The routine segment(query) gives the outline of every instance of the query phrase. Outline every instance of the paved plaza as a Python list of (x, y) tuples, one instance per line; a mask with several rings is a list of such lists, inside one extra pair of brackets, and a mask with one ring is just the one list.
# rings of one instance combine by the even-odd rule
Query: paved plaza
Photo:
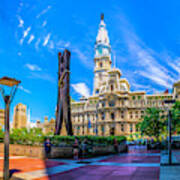
[[(133, 147), (129, 148), (129, 152), (127, 153), (106, 156), (94, 158), (80, 160), (81, 162), (69, 159), (50, 159), (45, 161), (38, 159), (34, 158), (20, 157), (15, 156), (10, 157), (10, 167), (13, 179), (25, 179), (46, 180), (50, 179), (55, 180), (103, 180), (165, 180), (176, 180), (180, 179), (180, 166), (161, 166), (161, 163), (165, 163), (167, 160), (167, 153), (158, 151), (157, 150), (147, 151), (143, 145), (139, 147)], [(180, 162), (180, 151), (175, 151), (173, 157), (173, 161)], [(3, 158), (1, 153), (0, 162), (0, 170), (2, 173), (3, 163)]]

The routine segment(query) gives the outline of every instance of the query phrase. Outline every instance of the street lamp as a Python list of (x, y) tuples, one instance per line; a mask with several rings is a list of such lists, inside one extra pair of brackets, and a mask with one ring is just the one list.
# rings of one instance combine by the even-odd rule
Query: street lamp
[[(5, 103), (5, 129), (4, 146), (4, 168), (3, 172), (4, 180), (8, 180), (9, 178), (9, 115), (10, 105), (12, 101), (17, 89), (20, 82), (20, 81), (17, 80), (12, 78), (6, 77), (2, 77), (4, 78), (0, 78), (0, 85), (2, 85), (2, 87), (0, 87), (0, 90)], [(9, 95), (5, 94), (5, 87), (8, 87), (10, 90)]]
[[(171, 165), (172, 165), (172, 147), (171, 149), (172, 141), (172, 134), (171, 130), (172, 130), (171, 126), (173, 125), (171, 123), (172, 115), (171, 111), (168, 107), (168, 137), (169, 135), (168, 142), (168, 156), (169, 154), (168, 160), (168, 164)], [(175, 100), (165, 100), (164, 103), (167, 104), (171, 104), (175, 103)]]

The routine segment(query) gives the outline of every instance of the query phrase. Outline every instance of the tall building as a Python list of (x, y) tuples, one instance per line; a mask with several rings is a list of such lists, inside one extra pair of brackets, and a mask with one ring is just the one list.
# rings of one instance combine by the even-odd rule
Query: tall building
[(22, 128), (26, 128), (27, 126), (27, 109), (26, 105), (25, 105), (21, 103), (20, 103), (16, 105), (14, 109), (13, 120), (13, 128), (17, 129)]
[(178, 81), (175, 83), (174, 82), (173, 89), (173, 94), (174, 98), (180, 100), (180, 80)]
[(147, 107), (153, 107), (164, 108), (164, 99), (172, 99), (174, 96), (179, 97), (178, 93), (180, 89), (178, 85), (174, 84), (174, 95), (167, 92), (157, 94), (147, 95), (145, 91), (140, 91), (132, 92), (130, 89), (130, 85), (127, 79), (121, 78), (122, 72), (117, 68), (112, 68), (111, 66), (112, 62), (111, 57), (111, 48), (107, 30), (103, 15), (101, 15), (101, 19), (98, 32), (96, 39), (95, 45), (94, 66), (94, 82), (93, 95), (88, 98), (81, 98), (79, 102), (71, 102), (71, 110), (73, 129), (75, 135), (117, 135), (129, 135), (137, 131), (136, 124), (141, 121), (143, 115)]
[[(42, 129), (43, 133), (47, 134), (50, 133), (54, 133), (55, 131), (55, 120), (56, 119), (52, 118), (48, 121), (48, 117), (46, 115), (44, 118), (44, 122), (40, 122), (40, 120), (37, 120), (36, 123), (36, 127)], [(61, 132), (60, 134), (63, 135), (67, 135), (64, 122), (63, 121)]]
[(54, 133), (55, 129), (55, 120), (56, 119), (52, 118), (48, 121), (48, 117), (46, 115), (44, 118), (44, 122), (40, 122), (40, 120), (37, 120), (36, 123), (36, 127), (42, 129), (43, 133), (47, 134), (50, 133)]
[(4, 109), (0, 109), (0, 129), (3, 129), (5, 120), (5, 113)]

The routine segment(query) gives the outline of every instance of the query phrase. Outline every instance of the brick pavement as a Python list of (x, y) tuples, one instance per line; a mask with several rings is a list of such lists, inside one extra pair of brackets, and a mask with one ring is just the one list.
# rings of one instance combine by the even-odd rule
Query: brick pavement
[[(10, 165), (11, 169), (15, 169), (20, 171), (14, 173), (13, 176), (23, 179), (48, 180), (48, 179), (53, 180), (59, 179), (66, 180), (112, 180), (110, 179), (117, 180), (160, 180), (158, 179), (166, 180), (166, 177), (161, 175), (160, 179), (160, 163), (162, 154), (158, 151), (148, 151), (143, 147), (139, 148), (130, 149), (129, 153), (113, 155), (94, 158), (85, 160), (91, 162), (88, 164), (80, 164), (73, 160), (62, 159), (58, 160), (58, 159), (44, 161), (39, 159), (34, 158), (20, 157), (10, 157)], [(3, 161), (2, 157), (0, 157), (0, 171), (2, 171), (2, 165)], [(166, 168), (162, 168), (162, 172), (164, 172)], [(177, 154), (178, 159), (180, 154)]]

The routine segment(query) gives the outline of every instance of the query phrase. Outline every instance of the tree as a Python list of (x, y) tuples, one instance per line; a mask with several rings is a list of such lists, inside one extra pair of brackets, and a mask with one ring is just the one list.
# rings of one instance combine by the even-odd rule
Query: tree
[(174, 133), (175, 132), (179, 134), (180, 132), (180, 101), (176, 101), (172, 108), (171, 107), (172, 119), (171, 123), (172, 121), (172, 132)]
[(26, 144), (35, 145), (33, 144), (38, 145), (42, 143), (44, 139), (44, 135), (42, 131), (42, 129), (38, 128), (32, 128), (30, 129), (22, 128), (20, 129), (12, 129), (11, 134), (10, 132), (10, 137), (11, 143)]
[(1, 128), (0, 130), (0, 142), (3, 142), (4, 134), (3, 130)]
[(160, 134), (163, 132), (164, 128), (164, 116), (162, 114), (162, 110), (161, 110), (157, 108), (147, 108), (145, 114), (143, 118), (143, 121), (138, 124), (138, 127), (141, 132), (142, 135), (146, 135), (150, 137), (155, 137), (158, 142), (159, 140)]

